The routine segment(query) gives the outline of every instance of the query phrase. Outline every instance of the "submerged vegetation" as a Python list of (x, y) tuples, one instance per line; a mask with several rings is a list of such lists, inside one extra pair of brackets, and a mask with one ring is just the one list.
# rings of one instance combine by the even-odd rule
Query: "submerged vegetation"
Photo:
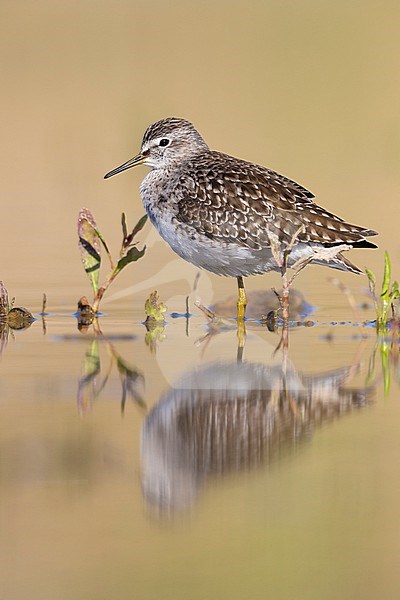
[[(105, 292), (120, 272), (129, 264), (138, 260), (144, 256), (146, 248), (145, 246), (140, 250), (136, 247), (137, 243), (135, 240), (136, 235), (142, 230), (147, 220), (147, 215), (145, 215), (137, 222), (132, 231), (128, 234), (125, 213), (122, 213), (121, 221), (122, 229), (122, 241), (118, 259), (115, 262), (112, 257), (107, 244), (102, 234), (98, 228), (94, 218), (90, 210), (84, 208), (79, 212), (78, 223), (78, 232), (82, 263), (91, 283), (94, 296), (93, 303), (91, 307), (94, 314), (98, 313), (101, 300)], [(103, 283), (99, 286), (99, 276), (101, 264), (101, 249), (103, 246), (110, 264), (110, 269)]]

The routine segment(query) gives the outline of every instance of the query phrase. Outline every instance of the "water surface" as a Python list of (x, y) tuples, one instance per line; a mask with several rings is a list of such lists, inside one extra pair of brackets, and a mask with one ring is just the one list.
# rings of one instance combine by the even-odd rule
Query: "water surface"
[[(138, 307), (130, 312), (118, 307), (99, 321), (104, 336), (94, 336), (91, 329), (84, 335), (77, 331), (75, 318), (63, 313), (47, 317), (45, 335), (40, 321), (9, 338), (0, 363), (2, 437), (1, 442), (2, 597), (7, 598), (167, 598), (293, 598), (377, 597), (383, 578), (388, 597), (396, 597), (400, 587), (396, 568), (399, 545), (397, 512), (400, 490), (396, 476), (399, 452), (397, 387), (393, 370), (389, 396), (384, 397), (378, 352), (374, 376), (367, 376), (376, 338), (373, 329), (350, 325), (298, 327), (291, 332), (288, 357), (275, 350), (280, 336), (249, 322), (244, 350), (238, 353), (235, 327), (209, 337), (205, 319), (196, 308), (190, 321), (169, 318), (163, 334), (151, 344)], [(343, 300), (342, 312), (352, 318)], [(311, 315), (316, 323), (320, 314), (318, 310)]]

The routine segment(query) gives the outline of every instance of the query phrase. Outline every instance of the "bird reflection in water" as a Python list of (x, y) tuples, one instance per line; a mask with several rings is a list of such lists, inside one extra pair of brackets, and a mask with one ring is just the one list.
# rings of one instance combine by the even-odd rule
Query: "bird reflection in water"
[(229, 362), (212, 362), (188, 372), (164, 395), (145, 419), (142, 431), (142, 487), (146, 502), (164, 516), (171, 516), (189, 509), (208, 478), (256, 468), (297, 450), (301, 444), (310, 439), (315, 428), (333, 419), (368, 405), (374, 391), (372, 387), (352, 389), (345, 386), (355, 367), (347, 367), (312, 375), (305, 375), (295, 370), (286, 357), (281, 365), (274, 366), (237, 360)]

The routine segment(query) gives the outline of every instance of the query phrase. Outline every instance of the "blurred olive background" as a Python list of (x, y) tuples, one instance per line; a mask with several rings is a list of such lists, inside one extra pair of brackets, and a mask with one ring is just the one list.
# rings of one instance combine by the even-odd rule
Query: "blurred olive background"
[[(1, 82), (1, 129), (2, 211), (0, 244), (1, 278), (21, 303), (40, 303), (41, 292), (48, 291), (50, 305), (74, 305), (77, 297), (88, 290), (77, 247), (76, 220), (80, 207), (89, 207), (115, 252), (120, 244), (120, 213), (125, 210), (131, 225), (143, 214), (138, 187), (147, 170), (143, 166), (105, 182), (102, 175), (137, 153), (144, 130), (154, 120), (173, 115), (190, 119), (212, 147), (274, 168), (313, 190), (322, 205), (348, 220), (380, 231), (380, 250), (352, 252), (354, 262), (381, 271), (383, 249), (389, 249), (395, 262), (400, 257), (397, 233), (400, 139), (400, 71), (399, 4), (395, 2), (299, 2), (171, 1), (32, 1), (10, 2), (3, 0), (0, 38)], [(154, 236), (146, 259), (122, 275), (115, 291), (157, 272), (165, 264), (176, 257)], [(300, 279), (303, 288), (321, 275), (321, 270), (313, 268)], [(232, 282), (213, 277), (215, 289), (233, 291)], [(149, 224), (141, 237), (149, 236)]]
[[(23, 0), (1, 2), (0, 29), (1, 95), (1, 193), (0, 278), (19, 303), (37, 311), (46, 290), (49, 310), (63, 312), (48, 319), (48, 335), (44, 336), (39, 322), (10, 341), (0, 360), (1, 419), (0, 478), (2, 485), (0, 524), (2, 533), (0, 598), (82, 600), (185, 598), (278, 599), (399, 598), (398, 472), (400, 408), (394, 374), (390, 397), (384, 399), (382, 387), (372, 408), (351, 413), (318, 431), (293, 460), (278, 460), (275, 466), (211, 481), (199, 494), (191, 514), (171, 523), (152, 515), (143, 497), (140, 441), (145, 412), (130, 402), (121, 418), (121, 385), (116, 367), (99, 399), (82, 415), (76, 403), (78, 383), (87, 374), (91, 340), (74, 338), (76, 320), (63, 317), (90, 288), (78, 254), (76, 223), (80, 207), (90, 207), (114, 254), (119, 248), (121, 211), (132, 226), (143, 213), (138, 187), (147, 170), (142, 166), (104, 182), (104, 174), (137, 153), (146, 126), (171, 114), (192, 120), (211, 147), (272, 167), (311, 189), (324, 207), (350, 221), (379, 230), (379, 250), (351, 251), (353, 262), (381, 273), (385, 248), (392, 254), (394, 274), (400, 276), (398, 223), (400, 135), (400, 6), (398, 2), (253, 1)], [(146, 407), (149, 411), (179, 378), (202, 361), (236, 359), (236, 330), (200, 346), (194, 342), (204, 336), (203, 318), (191, 320), (188, 338), (183, 320), (169, 320), (166, 338), (151, 355), (140, 320), (147, 291), (157, 288), (171, 311), (185, 307), (168, 299), (187, 293), (197, 271), (176, 257), (147, 224), (140, 238), (149, 245), (145, 259), (124, 271), (112, 287), (117, 292), (136, 284), (134, 326), (130, 298), (124, 298), (130, 311), (111, 310), (102, 323), (105, 333), (121, 333), (115, 344), (124, 359), (144, 374)], [(324, 373), (356, 362), (362, 351), (354, 329), (336, 329), (324, 339), (327, 328), (299, 328), (291, 337), (291, 361), (303, 373)], [(346, 320), (350, 312), (345, 297), (326, 281), (333, 271), (312, 266), (295, 282), (310, 303), (319, 305), (318, 320)], [(244, 360), (269, 364), (278, 339), (265, 330), (248, 335)], [(201, 297), (208, 301), (235, 292), (235, 281), (201, 276)], [(363, 390), (376, 338), (371, 328), (359, 380)], [(249, 280), (248, 287), (277, 285), (276, 275)], [(340, 279), (355, 288), (367, 285), (365, 279), (342, 273)], [(107, 347), (100, 347), (104, 378), (108, 367)], [(336, 395), (327, 385), (327, 397)]]

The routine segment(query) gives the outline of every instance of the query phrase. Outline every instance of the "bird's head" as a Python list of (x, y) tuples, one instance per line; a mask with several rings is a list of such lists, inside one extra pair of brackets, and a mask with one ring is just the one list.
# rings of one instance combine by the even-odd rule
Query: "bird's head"
[(104, 178), (108, 178), (116, 174), (139, 164), (145, 164), (153, 169), (167, 168), (172, 165), (182, 163), (209, 149), (207, 145), (201, 136), (190, 122), (179, 118), (172, 117), (161, 120), (149, 126), (144, 134), (141, 146), (140, 153), (125, 163), (108, 173)]

